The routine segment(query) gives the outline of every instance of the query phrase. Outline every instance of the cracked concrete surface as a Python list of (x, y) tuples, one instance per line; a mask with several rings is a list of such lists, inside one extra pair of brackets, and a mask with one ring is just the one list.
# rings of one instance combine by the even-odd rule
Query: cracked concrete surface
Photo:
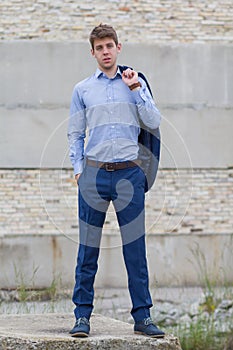
[(99, 349), (115, 349), (140, 350), (145, 349), (168, 350), (181, 350), (178, 338), (168, 334), (164, 339), (155, 339), (147, 337), (134, 335), (133, 330), (133, 326), (127, 323), (96, 314), (93, 314), (91, 318), (91, 332), (89, 337), (84, 339), (73, 338), (69, 335), (69, 331), (72, 327), (74, 322), (73, 314), (49, 314), (27, 315), (0, 315), (0, 350), (29, 350), (33, 349), (40, 350), (58, 350), (63, 349), (70, 350), (77, 349), (82, 350), (86, 349), (90, 350)]

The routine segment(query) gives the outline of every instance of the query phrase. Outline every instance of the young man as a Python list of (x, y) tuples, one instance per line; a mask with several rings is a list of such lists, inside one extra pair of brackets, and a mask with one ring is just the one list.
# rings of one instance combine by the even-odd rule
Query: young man
[[(145, 177), (138, 160), (138, 137), (140, 130), (140, 119), (147, 126), (154, 129), (159, 127), (161, 116), (143, 80), (139, 78), (137, 72), (128, 68), (121, 73), (117, 64), (117, 57), (121, 50), (121, 45), (118, 41), (117, 34), (111, 26), (101, 24), (94, 28), (90, 35), (91, 50), (92, 56), (96, 59), (98, 68), (93, 75), (77, 84), (73, 91), (70, 113), (70, 120), (68, 134), (70, 149), (70, 157), (79, 189), (79, 222), (80, 240), (75, 277), (76, 281), (73, 294), (73, 301), (76, 306), (74, 311), (76, 319), (75, 326), (69, 333), (75, 337), (87, 337), (91, 329), (89, 322), (93, 307), (94, 291), (94, 281), (97, 270), (97, 264), (102, 230), (108, 206), (111, 200), (115, 209), (121, 233), (123, 254), (128, 276), (128, 286), (132, 302), (131, 314), (135, 322), (134, 333), (155, 337), (163, 337), (164, 333), (155, 326), (150, 317), (150, 310), (152, 303), (149, 288), (145, 241), (145, 221), (144, 210), (145, 188)], [(88, 139), (85, 149), (83, 145), (88, 127)]]

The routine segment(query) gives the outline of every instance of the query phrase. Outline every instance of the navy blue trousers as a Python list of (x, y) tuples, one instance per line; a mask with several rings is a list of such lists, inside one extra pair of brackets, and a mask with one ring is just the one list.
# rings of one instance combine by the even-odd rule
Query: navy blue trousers
[(79, 222), (80, 238), (76, 269), (75, 274), (75, 285), (73, 295), (73, 301), (76, 306), (74, 311), (76, 318), (83, 317), (90, 318), (93, 309), (94, 289), (94, 281), (98, 266), (102, 229), (110, 201), (113, 203), (121, 233), (123, 255), (128, 277), (128, 286), (132, 302), (132, 308), (131, 312), (132, 316), (136, 322), (141, 320), (150, 316), (149, 308), (153, 306), (149, 290), (149, 284), (146, 254), (145, 233), (145, 217), (144, 208), (145, 196), (144, 192), (145, 178), (143, 171), (137, 166), (120, 170), (112, 171), (108, 171), (90, 166), (86, 166), (79, 180)]

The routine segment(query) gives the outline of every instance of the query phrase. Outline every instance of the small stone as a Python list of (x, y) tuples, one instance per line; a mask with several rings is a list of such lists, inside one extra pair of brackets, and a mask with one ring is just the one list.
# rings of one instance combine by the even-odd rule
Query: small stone
[(171, 310), (170, 308), (169, 315), (177, 319), (183, 315), (183, 310), (181, 309), (176, 308), (172, 308)]
[(199, 309), (200, 305), (199, 307), (199, 302), (195, 302), (191, 305), (189, 313), (191, 317), (197, 316), (198, 315), (200, 311)]
[(222, 300), (222, 302), (218, 305), (218, 309), (222, 309), (227, 310), (233, 307), (233, 300)]
[(189, 325), (192, 321), (191, 317), (187, 314), (186, 314), (182, 316), (181, 316), (179, 320), (179, 322), (180, 324)]
[(152, 315), (153, 319), (155, 322), (156, 323), (164, 323), (167, 317), (166, 315), (161, 313), (157, 311), (156, 313), (155, 311)]
[(167, 316), (164, 321), (164, 325), (167, 326), (175, 326), (177, 323), (177, 319), (175, 317)]

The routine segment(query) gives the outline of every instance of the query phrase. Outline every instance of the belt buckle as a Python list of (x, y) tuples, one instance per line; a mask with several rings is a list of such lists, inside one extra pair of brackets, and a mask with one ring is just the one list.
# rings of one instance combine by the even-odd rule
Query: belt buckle
[(105, 166), (105, 170), (108, 171), (114, 171), (115, 169), (114, 163), (106, 163)]

